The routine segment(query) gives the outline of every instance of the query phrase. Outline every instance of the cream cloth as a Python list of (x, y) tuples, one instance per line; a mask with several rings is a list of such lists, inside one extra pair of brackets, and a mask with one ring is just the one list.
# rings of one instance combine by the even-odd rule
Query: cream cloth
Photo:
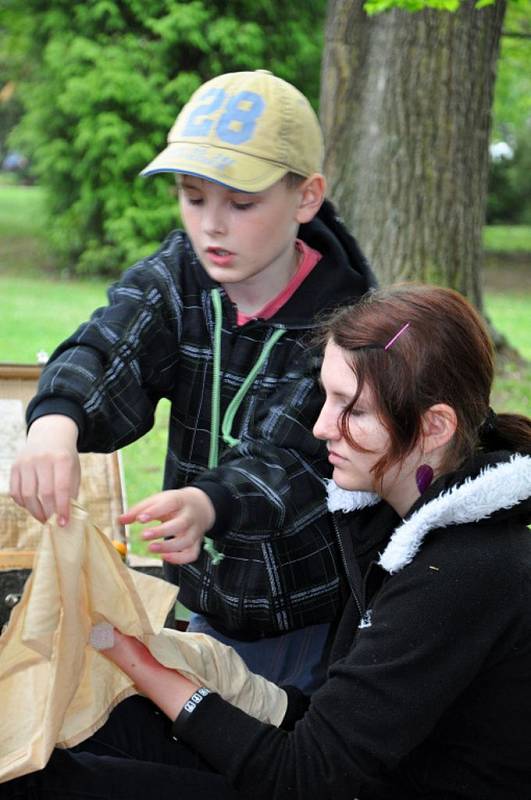
[(140, 638), (161, 663), (218, 692), (226, 699), (260, 720), (279, 725), (286, 711), (287, 699), (285, 692), (274, 684), (250, 672), (243, 661), (233, 649), (204, 634), (187, 633), (161, 628), (178, 590), (161, 580), (132, 570), (124, 564), (106, 536), (89, 521), (88, 513), (74, 503), (68, 528), (60, 528), (53, 523), (44, 526), (32, 573), (26, 584), (21, 601), (13, 611), (7, 628), (0, 640), (0, 703), (2, 718), (0, 729), (0, 782), (45, 767), (54, 746), (69, 747), (82, 741), (104, 724), (114, 706), (137, 691), (130, 679), (101, 653), (89, 644), (92, 627), (105, 621), (126, 634)]

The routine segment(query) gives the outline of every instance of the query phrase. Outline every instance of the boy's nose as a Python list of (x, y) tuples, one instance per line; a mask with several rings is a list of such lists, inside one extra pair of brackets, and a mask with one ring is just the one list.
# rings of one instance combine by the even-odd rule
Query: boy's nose
[(203, 220), (203, 226), (205, 233), (211, 235), (222, 234), (226, 233), (227, 227), (224, 213), (219, 209), (212, 208), (205, 212)]

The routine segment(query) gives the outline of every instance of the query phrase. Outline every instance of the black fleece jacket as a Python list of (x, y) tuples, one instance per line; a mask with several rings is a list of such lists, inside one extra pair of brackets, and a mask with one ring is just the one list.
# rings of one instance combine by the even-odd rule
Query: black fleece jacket
[[(531, 531), (531, 457), (498, 454), (480, 457), (460, 473), (437, 481), (402, 521), (382, 502), (348, 516), (349, 546), (361, 556), (356, 565), (344, 549), (352, 590), (338, 629), (327, 680), (308, 702), (292, 688), (283, 730), (256, 721), (214, 694), (207, 697), (181, 728), (179, 735), (247, 797), (257, 800), (415, 800), (529, 800), (531, 796)], [(342, 508), (347, 494), (366, 503), (365, 493), (343, 493), (332, 497), (333, 508)]]

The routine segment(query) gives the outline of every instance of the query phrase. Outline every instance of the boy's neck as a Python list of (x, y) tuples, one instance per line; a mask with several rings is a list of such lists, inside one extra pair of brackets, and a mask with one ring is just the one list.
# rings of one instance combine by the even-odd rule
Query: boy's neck
[(296, 273), (300, 262), (300, 253), (294, 241), (292, 249), (285, 254), (285, 258), (278, 259), (276, 263), (263, 270), (259, 273), (245, 280), (234, 283), (222, 284), (231, 300), (237, 307), (239, 311), (246, 315), (252, 315), (262, 309), (267, 303), (278, 295), (285, 288)]

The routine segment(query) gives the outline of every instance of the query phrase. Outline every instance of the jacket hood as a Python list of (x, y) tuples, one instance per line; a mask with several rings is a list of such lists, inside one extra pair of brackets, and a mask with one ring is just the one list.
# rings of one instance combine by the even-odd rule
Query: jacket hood
[(355, 238), (350, 234), (330, 201), (325, 199), (318, 213), (311, 222), (302, 224), (299, 229), (299, 237), (322, 255), (321, 259), (293, 296), (268, 322), (280, 323), (290, 327), (317, 327), (326, 313), (346, 303), (353, 302), (377, 285), (377, 281)]
[[(512, 455), (499, 453), (480, 456), (458, 472), (443, 476), (434, 483), (412, 508), (402, 523), (393, 532), (384, 551), (380, 555), (379, 564), (391, 574), (400, 570), (412, 561), (422, 545), (424, 539), (431, 530), (456, 525), (475, 523), (486, 519), (498, 522), (509, 519), (526, 524), (531, 524), (531, 457), (517, 454)], [(328, 510), (346, 512), (355, 511), (380, 502), (379, 495), (367, 492), (350, 492), (340, 488), (331, 480), (328, 486)]]

